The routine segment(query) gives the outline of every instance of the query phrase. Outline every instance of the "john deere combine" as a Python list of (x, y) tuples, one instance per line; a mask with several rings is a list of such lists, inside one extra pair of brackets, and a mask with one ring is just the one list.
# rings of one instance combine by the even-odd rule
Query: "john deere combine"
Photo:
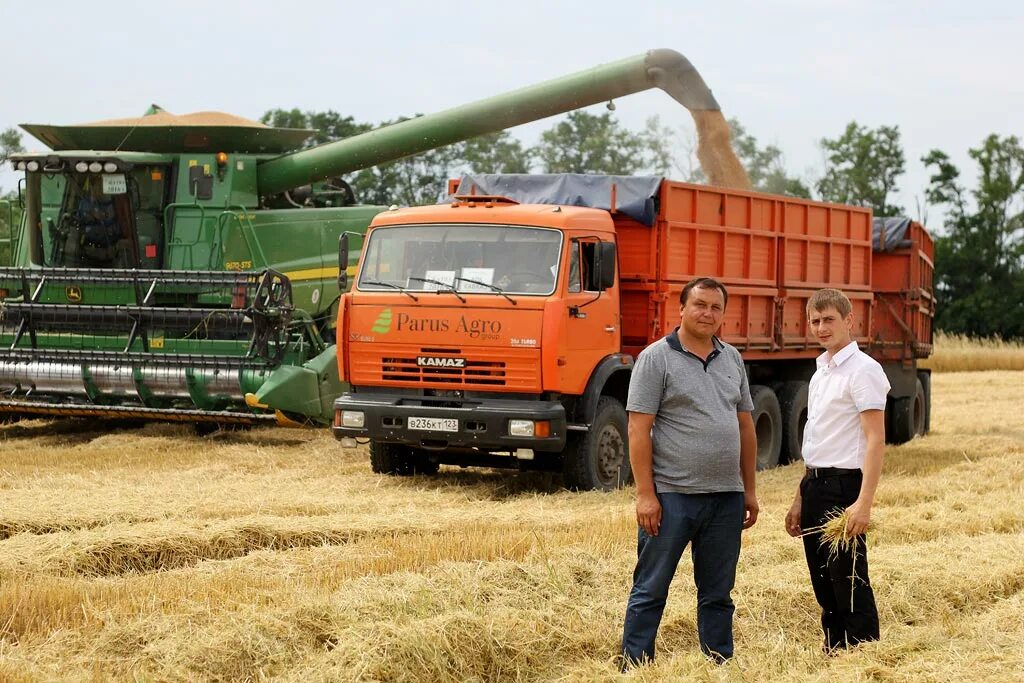
[(657, 51), (314, 148), (292, 152), (314, 131), (272, 128), (224, 114), (206, 113), (177, 117), (154, 107), (142, 118), (72, 126), (22, 125), (53, 151), (15, 155), (11, 162), (26, 175), (18, 187), (25, 215), (19, 228), (0, 240), (9, 244), (12, 263), (0, 266), (0, 413), (144, 418), (216, 424), (229, 423), (328, 421), (341, 386), (337, 378), (333, 330), (337, 299), (346, 286), (350, 262), (339, 263), (357, 244), (373, 216), (385, 207), (359, 205), (342, 175), (437, 147), (658, 86), (691, 110), (717, 110), (717, 104), (695, 69), (678, 52)]

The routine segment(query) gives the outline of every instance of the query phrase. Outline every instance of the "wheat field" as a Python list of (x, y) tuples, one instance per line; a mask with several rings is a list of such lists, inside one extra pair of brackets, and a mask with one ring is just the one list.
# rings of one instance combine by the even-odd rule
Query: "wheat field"
[(429, 681), (625, 680), (782, 681), (1014, 681), (1024, 669), (1024, 456), (1024, 372), (976, 372), (935, 374), (932, 434), (888, 451), (873, 521), (872, 576), (880, 606), (883, 640), (831, 658), (820, 653), (817, 615), (798, 540), (787, 537), (782, 523), (800, 474), (798, 465), (759, 474), (760, 521), (745, 534), (736, 590), (736, 657), (724, 667), (711, 666), (697, 653), (694, 592), (688, 555), (681, 565), (661, 630), (658, 662), (622, 677), (614, 661), (636, 548), (631, 493), (566, 493), (552, 476), (443, 468), (439, 477), (389, 478), (371, 475), (365, 451), (342, 451), (324, 431), (267, 430), (194, 437), (185, 427), (158, 425), (114, 432), (76, 421), (18, 423), (0, 428), (0, 680)]
[(997, 370), (1024, 370), (1024, 340), (1005, 340), (998, 338), (980, 338), (939, 332), (935, 334), (933, 352), (930, 357), (921, 361), (919, 366), (931, 369), (935, 372), (955, 372)]

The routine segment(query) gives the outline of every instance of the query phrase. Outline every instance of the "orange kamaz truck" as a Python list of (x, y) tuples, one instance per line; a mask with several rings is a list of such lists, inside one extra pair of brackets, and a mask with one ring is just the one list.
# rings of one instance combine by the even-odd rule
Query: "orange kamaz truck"
[[(761, 469), (799, 458), (809, 382), (819, 350), (806, 325), (805, 303), (815, 288), (841, 287), (854, 303), (857, 342), (883, 364), (892, 386), (886, 417), (889, 440), (900, 443), (928, 430), (931, 376), (916, 363), (932, 352), (932, 241), (924, 227), (907, 219), (873, 219), (869, 209), (675, 182), (660, 178), (575, 175), (465, 176), (443, 205), (386, 210), (374, 219), (365, 237), (354, 287), (341, 298), (337, 329), (339, 373), (350, 389), (335, 402), (334, 434), (348, 448), (368, 440), (373, 471), (397, 475), (436, 472), (440, 464), (563, 471), (568, 487), (607, 490), (630, 480), (625, 404), (631, 369), (638, 352), (679, 325), (679, 291), (694, 276), (715, 276), (729, 288), (729, 302), (720, 336), (742, 352), (749, 375)], [(347, 243), (339, 257), (347, 262)]]

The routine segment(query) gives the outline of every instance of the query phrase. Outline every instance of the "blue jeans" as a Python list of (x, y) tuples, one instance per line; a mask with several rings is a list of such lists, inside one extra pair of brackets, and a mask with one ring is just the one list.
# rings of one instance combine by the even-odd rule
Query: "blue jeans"
[(634, 573), (634, 582), (627, 605), (621, 652), (628, 664), (654, 659), (655, 639), (662, 617), (670, 584), (685, 547), (691, 542), (695, 583), (697, 590), (697, 625), (701, 651), (717, 660), (729, 659), (733, 654), (732, 620), (735, 608), (730, 596), (734, 583), (745, 510), (743, 493), (737, 492), (701, 494), (658, 493), (663, 518), (657, 536), (650, 536), (642, 528), (638, 530), (638, 560)]

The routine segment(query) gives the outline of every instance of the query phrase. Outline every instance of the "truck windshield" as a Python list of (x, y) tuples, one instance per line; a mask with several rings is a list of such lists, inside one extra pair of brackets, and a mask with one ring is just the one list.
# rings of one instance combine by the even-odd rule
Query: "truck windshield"
[(563, 236), (558, 230), (501, 225), (459, 225), (439, 224), (385, 227), (376, 229), (371, 235), (360, 271), (358, 288), (362, 290), (384, 290), (399, 286), (408, 290), (491, 294), (499, 297), (502, 293), (547, 295), (554, 292)]

